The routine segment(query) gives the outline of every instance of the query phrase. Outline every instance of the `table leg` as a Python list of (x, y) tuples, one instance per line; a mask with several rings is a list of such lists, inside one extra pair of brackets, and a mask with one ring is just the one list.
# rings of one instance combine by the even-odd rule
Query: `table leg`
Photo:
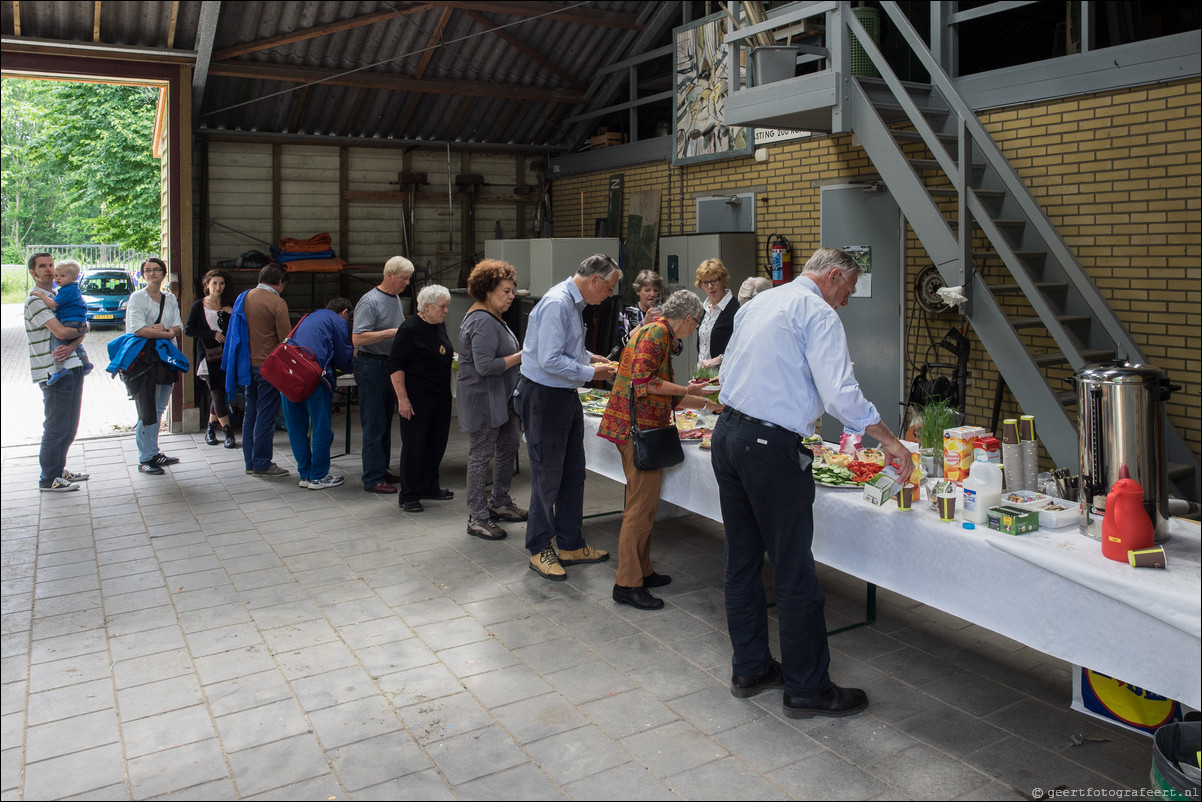
[(875, 624), (876, 618), (876, 596), (877, 586), (872, 583), (867, 583), (866, 594), (866, 603), (865, 620), (851, 624), (847, 626), (828, 631), (828, 636), (836, 634), (863, 626)]

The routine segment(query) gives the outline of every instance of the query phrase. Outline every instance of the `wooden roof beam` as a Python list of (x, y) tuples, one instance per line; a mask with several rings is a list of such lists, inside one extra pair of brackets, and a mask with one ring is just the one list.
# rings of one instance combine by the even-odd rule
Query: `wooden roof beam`
[(212, 65), (208, 74), (216, 76), (295, 83), (325, 83), (333, 85), (406, 92), (421, 92), (437, 94), (464, 95), (547, 102), (577, 104), (586, 101), (583, 93), (572, 90), (478, 81), (433, 79), (425, 79), (368, 71), (345, 72), (303, 67), (293, 67), (256, 63), (226, 63)]
[(531, 60), (541, 65), (548, 71), (564, 80), (569, 86), (583, 93), (587, 90), (587, 86), (537, 51), (507, 31), (496, 29), (496, 24), (484, 15), (471, 9), (465, 9), (464, 13), (472, 19), (483, 26)]
[[(520, 17), (539, 17), (545, 20), (602, 27), (610, 27), (630, 29), (642, 29), (635, 15), (618, 12), (598, 10), (585, 7), (569, 7), (546, 2), (535, 2), (527, 0), (493, 0), (486, 5), (488, 13)], [(482, 4), (474, 0), (443, 0), (435, 5), (461, 9), (480, 9)]]
[(213, 60), (224, 60), (281, 45), (320, 37), (366, 25), (370, 25), (426, 10), (437, 4), (431, 3), (418, 3), (400, 11), (392, 10), (379, 11), (326, 24), (253, 41), (223, 49), (214, 54)]

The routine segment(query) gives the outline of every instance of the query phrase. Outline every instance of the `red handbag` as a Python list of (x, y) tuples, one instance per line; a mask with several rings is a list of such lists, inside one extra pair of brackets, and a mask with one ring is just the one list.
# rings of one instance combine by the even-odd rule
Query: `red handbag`
[(285, 340), (276, 346), (260, 367), (260, 375), (269, 383), (280, 391), (289, 401), (300, 403), (307, 399), (324, 379), (324, 370), (309, 349), (291, 343), (291, 338), (305, 317), (302, 317)]

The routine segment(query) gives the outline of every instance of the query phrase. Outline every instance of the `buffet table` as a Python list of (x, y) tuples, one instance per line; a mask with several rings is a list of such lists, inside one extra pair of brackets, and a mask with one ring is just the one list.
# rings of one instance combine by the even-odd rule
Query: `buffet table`
[[(858, 489), (816, 489), (814, 553), (816, 561), (997, 632), (1040, 651), (1114, 677), (1197, 708), (1202, 707), (1202, 541), (1197, 524), (1177, 519), (1170, 521), (1171, 538), (1165, 545), (1168, 570), (1138, 569), (1102, 557), (1100, 543), (1079, 533), (1075, 526), (1018, 536), (1005, 535), (983, 527), (965, 531), (959, 521), (943, 524), (925, 497), (909, 512), (898, 511), (893, 503), (878, 508), (863, 500)], [(664, 473), (661, 500), (721, 522), (719, 499), (709, 453), (691, 444), (685, 446), (685, 463)], [(596, 435), (599, 418), (585, 416), (585, 447), (588, 470), (624, 484), (625, 480), (616, 447)]]

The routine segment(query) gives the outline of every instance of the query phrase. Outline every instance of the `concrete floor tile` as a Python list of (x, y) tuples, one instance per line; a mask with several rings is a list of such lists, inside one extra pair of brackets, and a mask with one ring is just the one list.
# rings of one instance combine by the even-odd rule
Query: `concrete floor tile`
[(1000, 742), (1008, 737), (1006, 731), (982, 719), (976, 718), (941, 703), (934, 703), (926, 711), (895, 723), (897, 727), (914, 738), (949, 754), (960, 757)]
[(488, 631), (509, 649), (514, 650), (527, 646), (563, 638), (567, 633), (544, 616), (523, 603), (529, 612), (525, 618), (503, 621), (487, 625)]
[(776, 716), (764, 716), (746, 724), (716, 733), (713, 737), (731, 753), (759, 773), (764, 774), (795, 762), (804, 757), (822, 752), (823, 746)]
[(242, 647), (195, 659), (195, 670), (204, 686), (245, 675), (255, 674), (262, 671), (277, 669), (266, 645), (259, 644)]
[(466, 677), (504, 667), (517, 664), (518, 660), (510, 651), (494, 640), (485, 640), (438, 651), (438, 656), (458, 677)]
[(1035, 789), (1048, 789), (1063, 786), (1069, 789), (1108, 789), (1120, 787), (1115, 780), (1090, 770), (1057, 754), (1038, 748), (1032, 749), (1027, 742), (1015, 737), (1009, 737), (986, 748), (964, 756), (964, 762), (975, 767), (983, 773), (1024, 794), (1034, 795)]
[(311, 715), (315, 711), (343, 703), (377, 695), (379, 691), (369, 675), (357, 664), (308, 677), (290, 680), (288, 683), (303, 709)]
[(887, 797), (892, 797), (888, 786), (827, 750), (816, 754), (807, 756), (791, 764), (767, 773), (766, 777), (780, 787), (787, 789), (794, 796), (801, 799), (850, 800), (860, 800), (873, 799), (883, 794)]
[(376, 682), (384, 695), (395, 707), (400, 708), (435, 699), (460, 693), (466, 690), (464, 683), (447, 669), (441, 662), (435, 662), (430, 664), (407, 669), (377, 677)]
[(228, 758), (240, 796), (245, 798), (323, 775), (329, 772), (328, 764), (321, 749), (312, 734), (302, 734), (258, 746), (229, 753)]
[(50, 799), (80, 796), (95, 793), (101, 798), (113, 798), (100, 793), (101, 789), (109, 789), (114, 786), (124, 789), (126, 769), (120, 744), (115, 743), (74, 753), (50, 759), (26, 763), (23, 790), (24, 799)]
[(419, 744), (426, 745), (462, 734), (495, 725), (494, 717), (471, 695), (465, 692), (434, 699), (427, 699), (399, 709), (399, 715)]
[(639, 668), (626, 671), (626, 676), (656, 698), (666, 703), (677, 698), (716, 686), (729, 693), (729, 683), (720, 681), (710, 674), (703, 671), (684, 658), (671, 652), (665, 652), (655, 663)]
[(762, 708), (745, 700), (732, 697), (728, 687), (712, 686), (687, 695), (675, 698), (669, 703), (669, 707), (683, 719), (707, 735), (713, 735), (724, 730), (740, 726), (764, 716), (765, 712)]
[(683, 721), (675, 721), (649, 731), (637, 733), (621, 741), (624, 747), (639, 758), (657, 777), (664, 778), (728, 757), (729, 753), (722, 745)]
[(917, 745), (917, 741), (901, 729), (886, 723), (872, 715), (871, 703), (866, 713), (844, 718), (820, 718), (818, 723), (805, 729), (805, 734), (816, 743), (855, 765), (862, 767), (884, 761)]
[(292, 689), (272, 666), (270, 670), (238, 676), (234, 678), (208, 685), (203, 690), (214, 716), (219, 717), (263, 706), (292, 698)]
[(749, 768), (735, 757), (728, 757), (664, 779), (673, 790), (687, 799), (730, 800), (785, 800), (794, 798), (788, 792)]
[(525, 750), (549, 777), (560, 786), (595, 775), (614, 767), (629, 763), (631, 757), (611, 737), (591, 724), (524, 744)]
[(195, 704), (191, 706), (124, 722), (121, 728), (126, 754), (131, 758), (163, 751), (182, 744), (212, 740), (218, 735), (205, 704)]
[(376, 695), (372, 695), (326, 707), (307, 713), (313, 731), (319, 737), (324, 748), (328, 750), (401, 730), (404, 726), (392, 706)]
[(538, 695), (550, 693), (552, 689), (545, 681), (529, 668), (519, 664), (463, 678), (463, 685), (479, 699), (484, 706), (491, 709)]
[(603, 661), (594, 656), (587, 660), (571, 667), (549, 674), (543, 674), (545, 680), (569, 701), (578, 705), (633, 689), (634, 685), (627, 677)]
[(35, 693), (74, 684), (112, 677), (113, 666), (107, 651), (103, 650), (52, 661), (30, 665), (28, 669), (29, 693)]
[(147, 799), (173, 796), (196, 799), (237, 799), (233, 785), (228, 778), (229, 771), (217, 741), (211, 740), (187, 744), (129, 760), (129, 782), (132, 799)]
[(620, 693), (612, 694), (580, 706), (580, 711), (612, 738), (618, 741), (635, 734), (651, 730), (682, 718), (678, 712), (666, 706), (642, 690), (636, 689)]
[(415, 637), (402, 640), (389, 642), (356, 650), (355, 655), (369, 673), (374, 677), (382, 676), (414, 667), (427, 665), (437, 661), (438, 657)]
[(414, 634), (425, 642), (428, 647), (437, 652), (443, 650), (487, 640), (490, 636), (487, 630), (474, 619), (465, 616), (442, 622), (413, 627)]
[[(345, 787), (353, 792), (399, 779), (432, 767), (432, 763), (405, 731), (394, 731), (357, 741), (329, 750), (330, 764)], [(366, 798), (356, 792), (355, 798)]]
[(224, 749), (231, 753), (249, 749), (291, 738), (304, 733), (311, 733), (307, 718), (294, 699), (289, 698), (217, 717), (215, 722)]
[(477, 778), (493, 774), (504, 769), (526, 763), (528, 759), (525, 755), (501, 728), (494, 725), (475, 732), (465, 733), (430, 743), (426, 747), (427, 752), (447, 781), (453, 787)]
[(352, 666), (358, 666), (358, 662), (354, 654), (340, 640), (282, 652), (273, 652), (274, 657), (285, 677), (290, 680), (318, 675)]
[(966, 772), (963, 763), (925, 745), (917, 744), (882, 760), (859, 766), (878, 777), (889, 777), (888, 784), (908, 797), (916, 799), (961, 799), (966, 792), (987, 784), (988, 778), (983, 774), (975, 775), (971, 772)]
[(450, 788), (437, 769), (431, 769), (411, 774), (374, 786), (357, 791), (355, 795), (356, 799), (385, 801), (400, 800), (452, 800), (460, 798)]
[(524, 744), (540, 740), (570, 730), (574, 730), (589, 722), (575, 706), (557, 694), (547, 693), (491, 710), (495, 718), (518, 743)]
[(117, 696), (122, 722), (128, 723), (141, 718), (175, 710), (191, 707), (205, 702), (205, 697), (194, 675), (188, 674), (120, 691)]
[[(324, 606), (323, 610), (332, 624), (337, 628), (340, 636), (354, 651), (413, 638), (413, 633), (388, 606), (376, 599), (350, 602), (346, 605)], [(358, 620), (339, 623), (344, 617), (353, 616), (356, 608), (364, 611)]]
[(632, 800), (640, 802), (644, 800), (679, 800), (679, 796), (671, 791), (667, 786), (642, 766), (632, 762), (628, 762), (586, 778), (574, 781), (565, 786), (565, 790), (573, 800)]
[(121, 737), (116, 710), (111, 707), (100, 710), (28, 727), (25, 733), (25, 744), (26, 760), (32, 763), (77, 752), (81, 752), (119, 742)]

